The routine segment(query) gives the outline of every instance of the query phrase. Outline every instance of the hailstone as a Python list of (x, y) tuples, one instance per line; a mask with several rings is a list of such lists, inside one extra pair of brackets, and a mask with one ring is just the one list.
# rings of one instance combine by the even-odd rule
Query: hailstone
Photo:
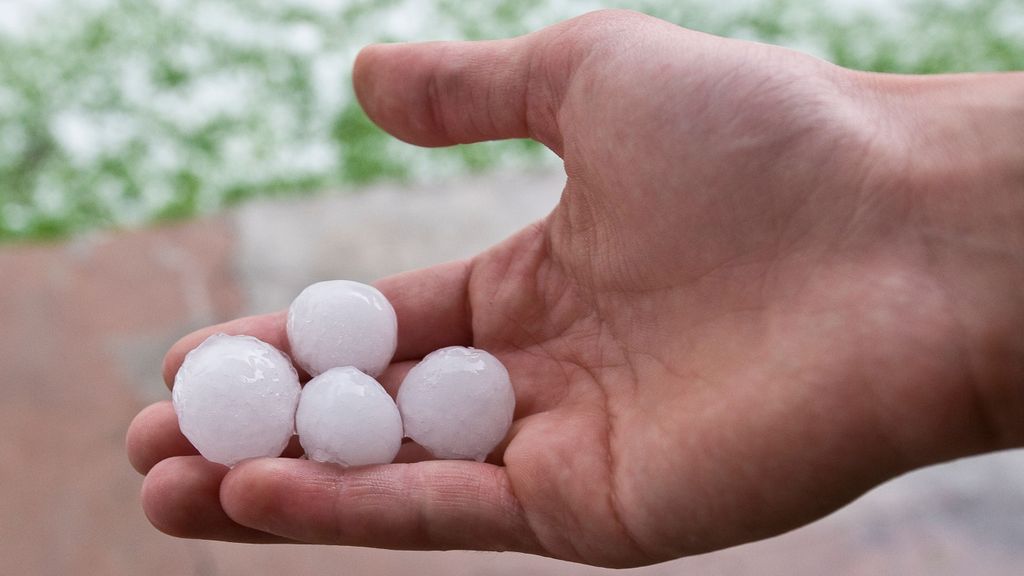
[(399, 390), (397, 404), (402, 417), (406, 435), (430, 451), (435, 457), (447, 459), (471, 459), (482, 461), (500, 443), (507, 433), (512, 421), (515, 399), (508, 372), (498, 359), (483, 350), (461, 347), (448, 347), (436, 351), (428, 355), (408, 373)]
[(302, 392), (296, 416), (296, 425), (300, 441), (309, 459), (322, 462), (331, 462), (345, 466), (391, 463), (401, 447), (403, 432), (401, 417), (394, 401), (376, 380), (353, 367), (342, 367), (329, 370), (309, 381)]
[(374, 377), (379, 376), (389, 364), (396, 350), (397, 338), (397, 321), (395, 311), (384, 295), (372, 286), (351, 281), (337, 280), (316, 283), (304, 289), (292, 303), (289, 309), (286, 328), (292, 356), (298, 365), (314, 377), (334, 367), (352, 366)]
[(280, 456), (294, 433), (294, 419), (301, 389), (297, 374), (287, 356), (270, 345), (253, 337), (215, 334), (187, 354), (175, 377), (172, 399), (182, 433), (205, 458), (213, 462), (232, 466), (247, 458)]

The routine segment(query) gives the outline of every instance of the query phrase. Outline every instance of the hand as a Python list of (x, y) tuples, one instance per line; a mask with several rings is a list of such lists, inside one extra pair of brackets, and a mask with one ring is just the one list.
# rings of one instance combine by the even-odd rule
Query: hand
[[(530, 136), (562, 156), (568, 179), (561, 201), (548, 217), (473, 259), (387, 278), (377, 285), (395, 303), (400, 325), (399, 354), (383, 380), (391, 393), (417, 358), (445, 345), (473, 345), (495, 353), (509, 367), (518, 398), (514, 429), (488, 462), (426, 461), (348, 469), (290, 458), (253, 460), (230, 470), (203, 460), (180, 434), (169, 402), (150, 406), (135, 419), (128, 436), (129, 456), (144, 474), (143, 508), (157, 528), (178, 536), (247, 541), (294, 541), (397, 548), (512, 549), (605, 566), (636, 566), (779, 534), (821, 517), (886, 479), (928, 463), (1024, 443), (1024, 344), (1020, 339), (1024, 201), (1019, 125), (1000, 120), (986, 136), (1018, 143), (985, 155), (955, 152), (955, 142), (977, 142), (985, 114), (1020, 112), (990, 89), (957, 110), (979, 122), (944, 122), (943, 106), (961, 94), (964, 83), (952, 78), (926, 80), (855, 73), (789, 50), (704, 35), (633, 13), (600, 11), (520, 38), (492, 42), (373, 46), (360, 54), (354, 75), (357, 94), (372, 119), (400, 139), (428, 146)], [(232, 321), (186, 337), (167, 354), (165, 378), (169, 384), (185, 353), (214, 331), (251, 334), (287, 350), (282, 313)], [(971, 78), (975, 86), (1012, 82), (1019, 96), (1020, 76)], [(963, 196), (969, 178), (978, 197)]]

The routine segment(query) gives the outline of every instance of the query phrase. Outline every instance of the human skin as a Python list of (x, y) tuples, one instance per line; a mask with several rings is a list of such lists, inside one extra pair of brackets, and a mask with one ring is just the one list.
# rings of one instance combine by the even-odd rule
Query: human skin
[[(415, 360), (444, 345), (472, 345), (495, 353), (510, 370), (518, 399), (513, 430), (488, 462), (425, 461), (347, 469), (291, 458), (252, 460), (230, 470), (203, 460), (180, 434), (169, 402), (155, 404), (137, 415), (126, 438), (131, 463), (145, 475), (142, 505), (156, 528), (183, 537), (265, 542), (291, 541), (412, 549), (515, 550), (603, 566), (644, 565), (776, 535), (822, 517), (887, 479), (927, 464), (1024, 445), (1024, 73), (917, 77), (853, 72), (790, 50), (701, 34), (635, 13), (604, 10), (513, 40), (373, 46), (360, 53), (353, 76), (357, 95), (372, 120), (400, 139), (427, 147), (526, 136), (543, 142), (563, 159), (568, 183), (552, 214), (474, 258), (390, 277), (375, 284), (394, 302), (400, 325), (397, 359), (382, 379), (392, 393)], [(283, 312), (229, 322), (186, 336), (167, 355), (164, 378), (170, 382), (185, 353), (213, 332), (246, 333), (287, 350)]]

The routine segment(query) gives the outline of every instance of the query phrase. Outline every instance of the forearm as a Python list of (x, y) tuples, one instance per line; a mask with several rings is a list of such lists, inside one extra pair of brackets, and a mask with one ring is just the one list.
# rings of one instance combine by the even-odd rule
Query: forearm
[(891, 121), (902, 139), (906, 182), (913, 198), (910, 230), (917, 235), (925, 259), (947, 291), (949, 303), (962, 328), (966, 381), (979, 405), (978, 432), (989, 437), (986, 444), (994, 448), (1024, 446), (1024, 73), (920, 77), (884, 76), (877, 82), (892, 113)]

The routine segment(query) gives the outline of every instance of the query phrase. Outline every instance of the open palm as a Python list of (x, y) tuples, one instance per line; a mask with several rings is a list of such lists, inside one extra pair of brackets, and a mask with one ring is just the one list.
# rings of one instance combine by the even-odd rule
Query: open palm
[[(788, 50), (697, 34), (638, 14), (602, 11), (512, 41), (376, 46), (360, 55), (354, 79), (360, 100), (376, 123), (406, 141), (432, 146), (529, 135), (562, 156), (568, 178), (561, 202), (548, 217), (473, 259), (391, 277), (377, 283), (399, 312), (400, 340), (396, 361), (382, 380), (392, 393), (416, 359), (444, 345), (472, 345), (493, 352), (509, 367), (518, 398), (513, 430), (488, 463), (425, 461), (346, 470), (297, 459), (256, 460), (229, 470), (201, 459), (181, 435), (168, 402), (154, 405), (136, 417), (128, 438), (131, 461), (146, 474), (145, 510), (157, 527), (181, 536), (256, 541), (299, 541), (402, 548), (514, 549), (611, 567), (645, 564), (774, 535), (820, 517), (890, 476), (929, 463), (997, 446), (986, 430), (992, 417), (976, 387), (966, 386), (972, 370), (958, 307), (934, 258), (935, 245), (921, 242), (913, 187), (899, 177), (906, 146), (877, 98), (870, 97), (874, 80)], [(281, 313), (211, 327), (183, 339), (167, 356), (168, 382), (185, 353), (213, 331), (252, 334), (287, 350)]]

